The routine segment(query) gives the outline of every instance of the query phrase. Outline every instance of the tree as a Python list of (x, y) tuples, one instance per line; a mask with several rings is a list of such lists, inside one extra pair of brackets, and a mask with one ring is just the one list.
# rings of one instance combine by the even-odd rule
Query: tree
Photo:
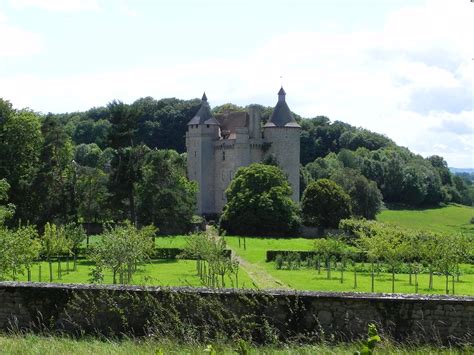
[[(114, 228), (108, 228), (99, 242), (92, 247), (91, 258), (95, 263), (95, 267), (92, 273), (92, 280), (95, 282), (103, 282), (103, 269), (106, 268), (112, 271), (114, 285), (118, 280), (120, 284), (130, 283), (134, 274), (137, 270), (138, 265), (144, 263), (148, 260), (154, 248), (153, 237), (156, 232), (156, 228), (152, 226), (148, 226), (141, 229), (135, 228), (130, 222), (126, 222), (123, 226), (118, 226)], [(119, 280), (116, 279), (119, 275)]]
[(5, 204), (8, 200), (8, 190), (10, 189), (10, 185), (8, 183), (5, 179), (0, 179), (0, 228), (4, 224), (6, 220), (10, 219), (13, 215), (14, 213), (15, 207), (13, 204), (9, 203)]
[(409, 165), (404, 167), (403, 171), (402, 190), (401, 200), (406, 203), (410, 205), (417, 206), (423, 203), (427, 194), (427, 187), (426, 180), (424, 174), (423, 167), (409, 164)]
[(296, 205), (291, 199), (291, 188), (282, 170), (276, 166), (260, 164), (251, 164), (250, 166), (240, 168), (226, 191), (227, 201), (221, 219), (221, 228), (232, 234), (251, 235), (284, 235), (296, 231), (299, 225), (298, 209)]
[(43, 236), (41, 241), (42, 245), (42, 253), (46, 258), (49, 264), (50, 282), (54, 281), (53, 280), (53, 276), (52, 263), (55, 256), (59, 259), (60, 255), (64, 253), (69, 253), (71, 249), (71, 242), (66, 236), (64, 228), (48, 222), (45, 226)]
[(395, 271), (397, 266), (402, 262), (403, 258), (406, 254), (407, 249), (407, 245), (405, 242), (404, 233), (398, 229), (386, 227), (378, 228), (376, 233), (370, 236), (364, 235), (359, 239), (359, 243), (369, 256), (369, 259), (376, 260), (384, 260), (390, 267), (392, 275), (392, 293), (395, 293)]
[(9, 199), (16, 207), (15, 218), (27, 221), (35, 222), (36, 218), (35, 212), (40, 210), (33, 199), (34, 195), (32, 192), (34, 185), (35, 178), (39, 169), (39, 157), (43, 139), (41, 134), (39, 117), (33, 112), (25, 110), (18, 111), (10, 110), (1, 103), (3, 102), (0, 98), (0, 179), (5, 178), (11, 187), (9, 191)]
[(77, 257), (79, 253), (79, 249), (81, 244), (86, 238), (86, 232), (82, 226), (73, 222), (68, 224), (64, 228), (64, 233), (74, 257), (74, 263), (73, 270), (76, 271), (77, 269)]
[(315, 252), (322, 256), (326, 262), (327, 272), (327, 279), (331, 279), (331, 258), (338, 257), (342, 259), (350, 252), (347, 245), (343, 242), (339, 240), (335, 239), (328, 238), (328, 239), (323, 238), (315, 240), (314, 244), (314, 248)]
[(74, 194), (73, 177), (74, 169), (73, 162), (73, 146), (70, 138), (57, 118), (50, 114), (43, 120), (41, 129), (44, 140), (41, 150), (40, 159), (40, 168), (36, 177), (35, 182), (34, 194), (41, 213), (37, 217), (37, 223), (45, 223), (48, 221), (58, 221), (65, 222), (71, 218), (75, 218), (76, 210)]
[(186, 165), (185, 158), (172, 150), (155, 150), (148, 153), (141, 168), (141, 179), (137, 186), (137, 211), (139, 223), (143, 225), (152, 224), (159, 227), (162, 233), (186, 233), (190, 231), (192, 217), (196, 208), (196, 202), (197, 184), (186, 179)]
[(76, 190), (77, 208), (77, 215), (78, 219), (88, 223), (93, 222), (105, 221), (111, 215), (110, 211), (107, 207), (107, 200), (110, 198), (107, 189), (108, 177), (106, 173), (100, 169), (83, 166), (77, 164), (75, 170), (76, 178), (76, 182), (75, 186)]
[(114, 218), (118, 220), (123, 220), (128, 219), (136, 223), (136, 187), (141, 178), (141, 168), (144, 158), (149, 150), (147, 147), (143, 146), (122, 148), (116, 150), (112, 159), (108, 183), (109, 201), (108, 201), (110, 210), (114, 212)]
[(343, 170), (339, 170), (331, 176), (331, 180), (342, 186), (344, 190), (351, 198), (351, 208), (354, 215), (360, 217), (367, 219), (375, 219), (376, 214), (379, 212), (382, 206), (382, 195), (375, 182), (370, 181), (357, 171), (352, 169), (346, 168)]
[(341, 186), (330, 180), (326, 179), (320, 179), (309, 184), (305, 191), (301, 202), (302, 208), (303, 220), (309, 225), (333, 228), (337, 228), (340, 220), (351, 216), (351, 199), (344, 191)]
[(135, 107), (120, 102), (114, 101), (107, 106), (110, 113), (109, 119), (111, 124), (108, 138), (110, 147), (115, 150), (111, 165), (111, 170), (108, 187), (111, 194), (110, 204), (119, 210), (119, 218), (124, 219), (128, 218), (134, 223), (136, 222), (135, 197), (135, 184), (139, 181), (141, 160), (144, 156), (147, 149), (145, 146), (135, 146), (135, 137), (138, 125), (139, 110)]
[(200, 278), (202, 283), (208, 287), (226, 287), (225, 279), (226, 275), (233, 284), (232, 276), (235, 275), (235, 282), (232, 286), (238, 288), (238, 278), (239, 262), (226, 254), (226, 244), (223, 238), (219, 238), (215, 230), (211, 229), (204, 233), (193, 234), (188, 240), (183, 255), (196, 259), (196, 266), (197, 274)]
[(21, 227), (15, 230), (11, 230), (1, 227), (0, 228), (0, 280), (4, 280), (10, 274), (13, 280), (16, 280), (18, 274), (24, 274), (24, 271), (29, 269), (35, 260), (39, 258), (40, 245), (37, 239), (37, 231), (31, 226)]

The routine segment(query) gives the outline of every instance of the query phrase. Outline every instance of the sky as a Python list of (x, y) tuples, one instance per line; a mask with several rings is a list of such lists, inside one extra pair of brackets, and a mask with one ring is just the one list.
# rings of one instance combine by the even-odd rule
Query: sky
[(425, 157), (436, 154), (443, 156), (451, 167), (474, 168), (474, 111), (473, 107), (474, 47), (474, 2), (466, 0), (116, 0), (0, 0), (0, 97), (8, 100), (17, 108), (27, 107), (42, 113), (83, 111), (95, 106), (103, 106), (115, 99), (130, 103), (141, 97), (190, 99), (200, 97), (205, 90), (211, 106), (230, 102), (240, 105), (256, 103), (269, 106), (275, 105), (279, 88), (283, 84), (291, 110), (307, 118), (321, 115), (387, 135), (397, 143)]

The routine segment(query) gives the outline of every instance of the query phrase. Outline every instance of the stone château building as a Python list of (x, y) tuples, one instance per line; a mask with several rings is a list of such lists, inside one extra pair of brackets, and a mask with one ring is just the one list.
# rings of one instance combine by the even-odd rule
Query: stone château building
[(260, 113), (256, 108), (251, 107), (245, 112), (233, 112), (221, 115), (212, 115), (205, 93), (198, 113), (189, 122), (186, 137), (188, 178), (199, 184), (199, 191), (197, 201), (197, 213), (201, 215), (220, 214), (226, 202), (225, 191), (238, 168), (256, 162), (261, 162), (270, 157), (274, 158), (287, 175), (293, 192), (292, 197), (294, 201), (299, 202), (300, 133), (301, 128), (294, 118), (285, 100), (286, 92), (282, 87), (278, 93), (278, 101), (268, 122), (262, 128)]

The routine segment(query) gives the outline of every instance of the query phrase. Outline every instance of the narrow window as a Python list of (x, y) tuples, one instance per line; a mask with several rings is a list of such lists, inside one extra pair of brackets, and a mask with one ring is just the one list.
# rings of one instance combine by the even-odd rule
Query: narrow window
[(196, 151), (194, 151), (194, 155), (196, 158)]
[(210, 126), (210, 125), (206, 125), (208, 129)]
[(222, 154), (222, 160), (225, 160), (225, 151), (223, 151)]

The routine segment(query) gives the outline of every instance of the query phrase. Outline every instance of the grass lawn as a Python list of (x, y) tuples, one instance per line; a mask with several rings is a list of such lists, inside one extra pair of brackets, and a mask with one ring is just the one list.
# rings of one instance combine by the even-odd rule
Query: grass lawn
[(446, 233), (459, 232), (474, 236), (474, 224), (470, 224), (470, 220), (474, 217), (474, 208), (472, 207), (454, 204), (443, 207), (427, 209), (392, 209), (384, 210), (377, 216), (377, 220), (384, 223), (389, 223), (412, 229), (421, 230), (430, 230), (434, 232)]
[[(166, 354), (207, 354), (205, 344), (180, 344), (170, 341), (151, 339), (140, 340), (136, 339), (119, 341), (109, 340), (103, 341), (92, 338), (79, 339), (79, 340), (63, 337), (27, 335), (0, 335), (0, 348), (2, 354), (52, 354), (56, 355), (67, 354), (94, 354), (98, 355), (107, 354), (157, 354), (161, 353)], [(279, 354), (283, 355), (298, 354), (352, 354), (362, 347), (356, 343), (348, 344), (328, 345), (308, 345), (302, 346), (298, 345), (254, 347), (250, 348), (250, 354)], [(442, 348), (429, 346), (398, 346), (388, 342), (383, 342), (377, 346), (376, 352), (382, 354), (464, 354), (473, 353), (474, 349), (470, 347), (459, 349)], [(213, 348), (217, 350), (217, 354), (237, 354), (235, 344), (213, 344)]]
[[(196, 274), (196, 262), (191, 260), (152, 260), (152, 263), (140, 267), (138, 271), (134, 274), (131, 284), (138, 285), (161, 286), (203, 286)], [(77, 271), (72, 271), (66, 272), (67, 266), (65, 262), (61, 263), (62, 276), (61, 280), (58, 280), (58, 262), (53, 262), (53, 282), (66, 283), (89, 283), (90, 276), (89, 274), (93, 268), (93, 264), (89, 261), (83, 259), (78, 261), (78, 266)], [(41, 282), (49, 282), (49, 266), (47, 262), (41, 262), (31, 268), (31, 281), (36, 282), (40, 281), (39, 270), (41, 265)], [(239, 288), (252, 288), (252, 282), (244, 270), (240, 270), (238, 275), (239, 281)], [(104, 283), (109, 284), (113, 283), (112, 273), (108, 270), (105, 274)], [(226, 279), (226, 287), (232, 287), (234, 280)], [(19, 275), (18, 279), (21, 281), (27, 281), (27, 275)], [(70, 262), (70, 271), (73, 267), (72, 262)]]
[[(371, 292), (371, 279), (370, 274), (359, 273), (357, 279), (358, 287), (354, 290), (354, 277), (352, 272), (346, 271), (344, 275), (344, 282), (340, 284), (340, 271), (332, 271), (331, 279), (326, 279), (326, 272), (323, 268), (319, 276), (316, 271), (304, 268), (298, 270), (276, 270), (274, 262), (265, 263), (266, 250), (312, 250), (314, 240), (301, 238), (293, 239), (259, 238), (246, 238), (246, 249), (243, 248), (243, 237), (239, 248), (238, 237), (226, 236), (226, 241), (242, 258), (262, 268), (269, 274), (293, 289), (300, 290)], [(460, 282), (455, 282), (455, 295), (474, 295), (474, 265), (463, 265), (463, 269), (470, 273), (461, 276)], [(428, 274), (419, 274), (418, 279), (419, 286), (418, 293), (445, 294), (445, 277), (434, 275), (434, 290), (428, 290)], [(409, 285), (409, 276), (405, 274), (396, 274), (395, 293), (415, 293), (415, 285)], [(391, 273), (380, 273), (375, 282), (375, 292), (391, 292)], [(451, 291), (451, 279), (448, 287)]]
[(296, 250), (301, 251), (308, 250), (312, 250), (314, 245), (314, 239), (296, 238), (289, 238), (285, 239), (281, 238), (265, 238), (249, 237), (245, 238), (246, 250), (244, 250), (244, 238), (240, 237), (240, 247), (239, 244), (238, 237), (230, 236), (226, 236), (225, 239), (229, 246), (235, 250), (248, 261), (253, 263), (257, 263), (265, 265), (266, 253), (267, 250)]
[[(331, 271), (331, 279), (327, 279), (326, 270), (322, 269), (320, 274), (315, 270), (302, 269), (298, 270), (278, 270), (274, 269), (274, 263), (268, 263), (266, 270), (274, 276), (291, 287), (298, 290), (307, 290), (349, 292), (353, 291), (358, 292), (371, 292), (371, 277), (369, 273), (357, 273), (357, 288), (354, 288), (354, 273), (350, 271), (344, 272), (344, 280), (342, 284), (340, 281), (341, 275), (340, 271)], [(428, 290), (429, 275), (421, 273), (418, 277), (418, 293), (427, 294), (445, 294), (445, 277), (441, 276), (435, 275), (433, 281), (434, 290)], [(455, 295), (474, 295), (474, 274), (462, 275), (459, 282), (455, 282)], [(409, 274), (396, 274), (395, 281), (395, 293), (415, 293), (414, 276), (412, 276), (413, 284), (409, 284)], [(375, 277), (374, 292), (387, 293), (392, 293), (392, 275), (389, 273), (380, 273), (380, 275)], [(449, 289), (451, 294), (451, 285), (451, 277), (449, 280)]]

